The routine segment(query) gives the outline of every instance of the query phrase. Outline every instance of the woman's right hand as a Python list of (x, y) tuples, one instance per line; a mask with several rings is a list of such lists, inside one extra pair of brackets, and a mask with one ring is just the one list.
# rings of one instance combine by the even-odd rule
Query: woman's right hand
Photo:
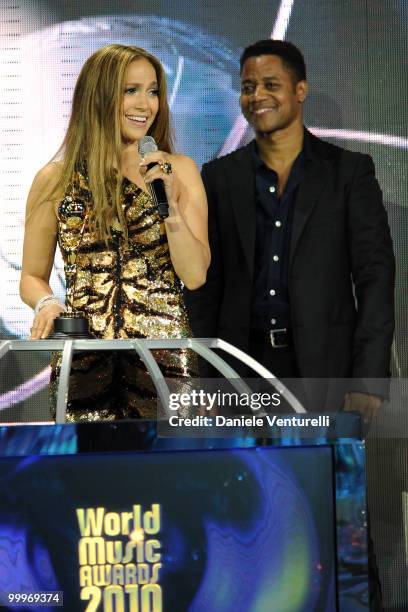
[(43, 307), (34, 318), (32, 326), (30, 329), (31, 334), (29, 339), (34, 340), (45, 339), (52, 333), (54, 326), (54, 321), (61, 313), (65, 311), (65, 307), (58, 303), (52, 303)]

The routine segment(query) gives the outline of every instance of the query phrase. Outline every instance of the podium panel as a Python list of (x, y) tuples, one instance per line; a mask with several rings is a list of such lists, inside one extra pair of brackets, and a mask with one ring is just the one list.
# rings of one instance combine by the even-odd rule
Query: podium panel
[[(1, 428), (0, 482), (2, 493), (0, 513), (2, 573), (0, 577), (1, 602), (6, 610), (8, 593), (59, 593), (63, 598), (63, 609), (75, 611), (188, 612), (243, 612), (367, 610), (365, 529), (356, 512), (364, 506), (364, 454), (361, 444), (330, 445), (322, 442), (286, 447), (283, 442), (263, 440), (176, 440), (156, 438), (153, 423), (105, 424), (95, 425), (42, 426), (30, 437), (31, 427)], [(116, 440), (132, 439), (136, 450), (97, 452), (101, 435), (107, 441), (110, 430), (113, 449)], [(350, 500), (350, 475), (357, 499)], [(30, 453), (34, 440), (37, 445), (35, 454)], [(24, 436), (26, 454), (21, 453)]]

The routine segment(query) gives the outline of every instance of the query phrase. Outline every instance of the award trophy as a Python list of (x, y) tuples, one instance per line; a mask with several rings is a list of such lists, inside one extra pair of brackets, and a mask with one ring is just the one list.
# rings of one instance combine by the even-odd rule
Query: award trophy
[(67, 310), (59, 315), (54, 321), (54, 331), (50, 338), (53, 339), (80, 338), (90, 338), (92, 337), (89, 331), (89, 326), (87, 316), (82, 312), (68, 307)]
[(82, 240), (87, 218), (86, 217), (80, 232), (80, 239), (76, 248), (72, 248), (68, 255), (68, 264), (65, 268), (67, 289), (67, 309), (58, 316), (54, 321), (54, 332), (50, 336), (51, 339), (83, 338), (91, 338), (87, 316), (81, 311), (74, 308), (74, 299), (76, 291), (77, 277), (78, 269), (77, 262), (79, 250)]

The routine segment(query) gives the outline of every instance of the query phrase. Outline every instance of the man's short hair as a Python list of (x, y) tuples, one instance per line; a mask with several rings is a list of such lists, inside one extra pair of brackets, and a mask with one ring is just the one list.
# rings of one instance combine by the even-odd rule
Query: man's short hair
[(293, 75), (295, 84), (302, 80), (306, 80), (306, 68), (304, 58), (300, 50), (293, 44), (287, 41), (269, 39), (265, 40), (261, 40), (245, 48), (240, 58), (240, 68), (241, 74), (245, 61), (251, 57), (256, 57), (264, 55), (275, 55), (280, 57), (282, 62), (286, 69), (290, 71)]

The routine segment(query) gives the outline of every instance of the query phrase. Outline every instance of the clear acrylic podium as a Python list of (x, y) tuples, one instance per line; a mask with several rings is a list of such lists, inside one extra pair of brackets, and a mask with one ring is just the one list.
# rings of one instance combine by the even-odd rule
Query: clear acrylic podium
[(32, 352), (43, 351), (62, 351), (62, 358), (57, 398), (56, 415), (56, 424), (64, 424), (68, 397), (70, 370), (74, 351), (110, 351), (131, 350), (135, 351), (145, 365), (157, 390), (157, 394), (162, 406), (166, 408), (169, 402), (169, 388), (163, 375), (152, 353), (154, 349), (190, 349), (213, 366), (223, 377), (227, 378), (236, 391), (243, 393), (250, 393), (250, 389), (234, 369), (213, 350), (218, 349), (234, 357), (252, 369), (255, 375), (265, 379), (284, 398), (295, 413), (302, 413), (306, 412), (303, 406), (290, 390), (269, 371), (250, 356), (232, 345), (220, 339), (199, 339), (185, 338), (181, 339), (131, 339), (103, 340), (92, 339), (40, 340), (35, 341), (25, 340), (3, 340), (0, 344), (0, 360), (11, 351), (28, 351)]
[[(289, 389), (268, 370), (237, 348), (219, 339), (105, 340), (68, 339), (35, 341), (3, 340), (0, 344), (0, 360), (15, 352), (62, 352), (55, 423), (0, 425), (0, 478), (3, 494), (3, 535), (12, 556), (17, 524), (22, 550), (31, 550), (31, 537), (48, 554), (50, 573), (59, 589), (64, 591), (64, 608), (85, 611), (89, 577), (84, 578), (77, 552), (83, 537), (77, 518), (78, 507), (89, 513), (101, 511), (102, 504), (110, 519), (142, 509), (149, 514), (159, 507), (163, 519), (158, 538), (170, 553), (163, 556), (166, 572), (154, 585), (164, 604), (150, 607), (148, 612), (208, 610), (207, 602), (212, 600), (219, 578), (231, 564), (230, 589), (226, 602), (216, 610), (226, 612), (251, 609), (254, 598), (263, 596), (263, 574), (271, 585), (278, 569), (284, 578), (289, 567), (298, 567), (300, 550), (308, 551), (301, 560), (306, 583), (297, 609), (348, 612), (366, 612), (368, 608), (364, 457), (364, 443), (355, 435), (321, 432), (315, 439), (282, 429), (282, 437), (259, 436), (248, 428), (237, 428), (233, 435), (216, 437), (172, 436), (161, 435), (158, 421), (131, 420), (77, 424), (65, 423), (71, 365), (74, 351), (135, 351), (149, 371), (162, 406), (169, 408), (169, 379), (165, 379), (151, 351), (159, 349), (190, 349), (213, 366), (239, 394), (252, 393), (246, 381), (219, 355), (225, 353), (241, 361), (283, 397), (294, 415), (304, 416), (306, 410)], [(279, 579), (263, 608), (267, 612), (277, 610), (276, 597), (289, 597), (296, 592), (297, 570), (292, 583)], [(116, 585), (99, 586), (101, 597), (128, 597), (129, 587), (143, 589), (145, 585)], [(29, 577), (39, 575), (35, 554), (27, 570)], [(347, 431), (357, 431), (352, 413), (335, 416), (352, 422)], [(114, 538), (127, 543), (130, 536), (122, 532)], [(24, 516), (15, 509), (31, 506)], [(14, 566), (9, 574), (18, 577), (20, 570)], [(101, 544), (111, 546), (109, 533)], [(247, 579), (239, 579), (243, 565)], [(186, 551), (181, 564), (179, 558), (180, 550)], [(222, 573), (217, 567), (225, 556)], [(109, 571), (107, 565), (99, 565), (99, 570)]]

